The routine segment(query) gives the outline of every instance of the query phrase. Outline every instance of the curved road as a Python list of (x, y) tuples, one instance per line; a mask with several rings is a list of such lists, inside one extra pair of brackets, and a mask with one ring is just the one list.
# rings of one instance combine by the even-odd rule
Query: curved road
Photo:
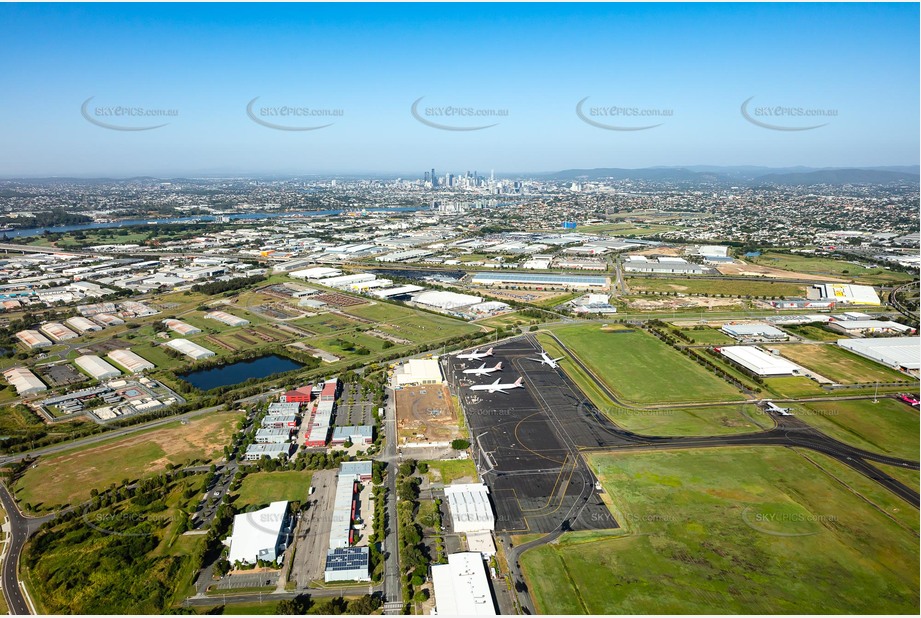
[(3, 593), (11, 615), (27, 615), (32, 614), (21, 589), (18, 574), (19, 562), (23, 547), (30, 536), (44, 523), (54, 518), (55, 514), (37, 518), (24, 517), (4, 484), (0, 482), (0, 499), (9, 519), (10, 527), (0, 575), (2, 582)]

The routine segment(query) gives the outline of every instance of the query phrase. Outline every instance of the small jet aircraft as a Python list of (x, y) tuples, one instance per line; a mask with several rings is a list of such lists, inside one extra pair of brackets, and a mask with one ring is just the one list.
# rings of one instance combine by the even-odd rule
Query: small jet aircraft
[(480, 352), (478, 348), (472, 352), (460, 354), (456, 355), (458, 359), (467, 360), (481, 360), (485, 358), (489, 357), (493, 355), (493, 349), (491, 346), (486, 352)]
[(476, 385), (469, 387), (473, 391), (486, 391), (490, 393), (494, 393), (499, 392), (505, 394), (507, 390), (517, 388), (523, 388), (522, 382), (523, 378), (519, 377), (514, 383), (508, 383), (502, 384), (499, 379), (490, 384)]
[(558, 368), (558, 361), (562, 360), (564, 357), (555, 358), (551, 358), (546, 352), (542, 351), (540, 353), (541, 358), (533, 358), (527, 359), (545, 364), (552, 368)]
[(497, 363), (494, 367), (488, 368), (487, 369), (485, 361), (481, 366), (477, 368), (467, 369), (463, 370), (463, 374), (466, 374), (478, 376), (485, 376), (491, 373), (502, 370), (502, 362)]

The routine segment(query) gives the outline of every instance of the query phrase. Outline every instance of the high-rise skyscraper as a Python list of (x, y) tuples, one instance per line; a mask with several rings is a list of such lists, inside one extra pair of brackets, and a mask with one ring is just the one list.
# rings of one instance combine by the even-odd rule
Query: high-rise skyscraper
[(437, 178), (435, 174), (435, 170), (433, 167), (431, 170), (431, 179), (432, 187), (436, 187), (438, 183)]

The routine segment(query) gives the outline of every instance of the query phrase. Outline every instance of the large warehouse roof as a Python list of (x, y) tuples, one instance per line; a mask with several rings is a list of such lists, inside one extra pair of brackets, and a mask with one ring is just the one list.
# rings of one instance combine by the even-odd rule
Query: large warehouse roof
[(842, 339), (837, 342), (838, 346), (885, 365), (895, 368), (910, 370), (918, 370), (921, 366), (921, 337), (892, 337), (890, 338), (853, 339)]
[(155, 365), (137, 354), (126, 349), (116, 349), (106, 354), (109, 358), (128, 370), (133, 373), (137, 373), (144, 370), (154, 369)]
[(780, 357), (769, 354), (758, 348), (749, 346), (728, 346), (720, 348), (723, 355), (761, 376), (793, 375), (799, 371), (798, 365)]
[(456, 616), (497, 615), (482, 555), (478, 552), (463, 552), (448, 555), (448, 564), (436, 564), (431, 567), (437, 614), (445, 616)]
[(419, 304), (437, 307), (443, 309), (450, 309), (480, 303), (483, 299), (478, 296), (462, 294), (446, 291), (427, 291), (419, 294), (413, 298), (413, 301)]
[(261, 510), (239, 514), (234, 517), (232, 536), (230, 540), (229, 562), (233, 564), (238, 561), (251, 564), (255, 563), (258, 559), (273, 561), (276, 557), (276, 550), (286, 517), (288, 503), (284, 501), (276, 501)]
[(5, 378), (16, 390), (18, 395), (24, 396), (33, 394), (47, 390), (45, 384), (27, 368), (23, 367), (15, 367), (5, 370), (3, 374)]
[(183, 335), (196, 334), (201, 333), (201, 330), (187, 323), (174, 319), (163, 320), (163, 324), (173, 331)]
[(75, 359), (75, 364), (88, 373), (94, 378), (98, 380), (106, 379), (119, 376), (122, 373), (112, 365), (95, 355), (84, 355)]
[(734, 337), (755, 337), (778, 338), (785, 338), (789, 336), (786, 333), (772, 326), (764, 324), (724, 324), (720, 330)]
[(880, 298), (872, 286), (846, 284), (828, 283), (815, 285), (814, 287), (819, 289), (823, 298), (831, 299), (838, 302), (859, 305), (866, 305), (877, 306), (881, 304)]
[(549, 285), (583, 287), (604, 287), (608, 285), (608, 277), (592, 276), (566, 275), (519, 273), (501, 273), (479, 272), (472, 277), (473, 284), (482, 283), (486, 284), (507, 283), (514, 283), (530, 285)]
[(27, 329), (16, 333), (16, 338), (18, 339), (29, 348), (46, 347), (52, 345), (52, 341), (36, 330)]
[(196, 360), (203, 358), (214, 356), (214, 352), (204, 347), (185, 339), (174, 339), (164, 343), (169, 347)]
[(474, 483), (470, 484), (456, 484), (445, 487), (444, 492), (449, 504), (453, 524), (455, 532), (467, 532), (483, 530), (493, 530), (495, 526), (495, 521), (488, 495), (489, 491), (486, 485), (481, 483)]
[(396, 370), (394, 375), (398, 386), (403, 386), (421, 384), (433, 384), (442, 382), (443, 380), (439, 363), (433, 359), (418, 359), (414, 358), (408, 360)]

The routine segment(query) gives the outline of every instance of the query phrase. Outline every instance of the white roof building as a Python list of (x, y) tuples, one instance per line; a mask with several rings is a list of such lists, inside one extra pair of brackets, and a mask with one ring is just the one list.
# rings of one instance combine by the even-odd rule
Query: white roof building
[(182, 335), (188, 335), (201, 333), (201, 330), (187, 323), (174, 319), (167, 319), (162, 321), (169, 329)]
[(846, 320), (829, 322), (829, 328), (841, 331), (850, 334), (862, 333), (866, 332), (871, 333), (911, 333), (916, 329), (897, 322), (892, 321), (857, 319)]
[(788, 334), (781, 330), (772, 326), (764, 324), (726, 324), (720, 329), (725, 333), (737, 339), (758, 338), (777, 340), (785, 340), (789, 338)]
[(27, 329), (16, 333), (15, 337), (29, 349), (34, 349), (42, 347), (47, 347), (52, 345), (52, 341), (36, 330)]
[(419, 304), (429, 306), (435, 307), (446, 310), (476, 304), (482, 302), (482, 297), (445, 291), (425, 291), (413, 297), (413, 301)]
[(74, 363), (97, 380), (102, 380), (114, 378), (120, 376), (121, 372), (113, 366), (97, 356), (93, 355), (84, 355), (75, 359)]
[(818, 290), (822, 298), (830, 299), (840, 303), (871, 306), (879, 306), (881, 303), (880, 298), (872, 286), (847, 284), (829, 283), (819, 284), (812, 286)]
[(448, 555), (448, 564), (434, 564), (431, 568), (435, 597), (437, 615), (459, 616), (472, 616), (497, 615), (482, 554), (478, 552), (463, 552)]
[(199, 360), (205, 358), (215, 356), (214, 352), (204, 347), (185, 339), (173, 339), (163, 344), (195, 360)]
[(767, 353), (757, 347), (747, 346), (724, 346), (719, 349), (723, 355), (755, 373), (760, 376), (791, 376), (799, 373), (799, 366), (781, 357)]
[(132, 373), (138, 373), (147, 370), (155, 369), (155, 365), (137, 354), (126, 349), (117, 349), (109, 352), (107, 357)]
[(449, 504), (454, 531), (465, 533), (483, 531), (491, 531), (495, 529), (495, 520), (488, 495), (489, 491), (487, 485), (480, 483), (472, 483), (470, 484), (455, 484), (445, 487), (444, 492)]
[(72, 339), (78, 337), (78, 334), (68, 328), (62, 324), (55, 322), (49, 322), (41, 325), (39, 329), (55, 341), (62, 341)]
[(437, 360), (431, 359), (419, 359), (413, 358), (408, 360), (396, 369), (394, 376), (397, 386), (406, 386), (441, 383), (443, 380), (440, 366)]
[(81, 333), (83, 333), (102, 330), (102, 327), (98, 324), (86, 318), (79, 316), (75, 316), (65, 320), (65, 324), (75, 329)]
[(910, 337), (875, 338), (865, 339), (842, 339), (837, 341), (837, 345), (859, 355), (896, 369), (905, 370), (916, 370), (921, 369), (921, 337)]
[(230, 314), (226, 312), (217, 310), (218, 311), (211, 311), (205, 314), (203, 318), (216, 320), (230, 326), (241, 326), (249, 324), (249, 320)]
[(334, 277), (341, 275), (341, 270), (335, 268), (323, 267), (313, 267), (308, 269), (297, 270), (289, 273), (288, 276), (293, 278), (305, 280), (311, 279), (312, 280)]
[(26, 396), (45, 391), (47, 388), (43, 382), (28, 369), (24, 367), (14, 367), (4, 371), (2, 376), (16, 389), (18, 396)]
[(274, 562), (286, 547), (282, 536), (286, 533), (288, 501), (277, 501), (260, 510), (236, 515), (234, 519), (232, 534), (229, 540), (230, 549), (228, 559), (231, 564), (239, 563), (255, 564), (257, 560)]

